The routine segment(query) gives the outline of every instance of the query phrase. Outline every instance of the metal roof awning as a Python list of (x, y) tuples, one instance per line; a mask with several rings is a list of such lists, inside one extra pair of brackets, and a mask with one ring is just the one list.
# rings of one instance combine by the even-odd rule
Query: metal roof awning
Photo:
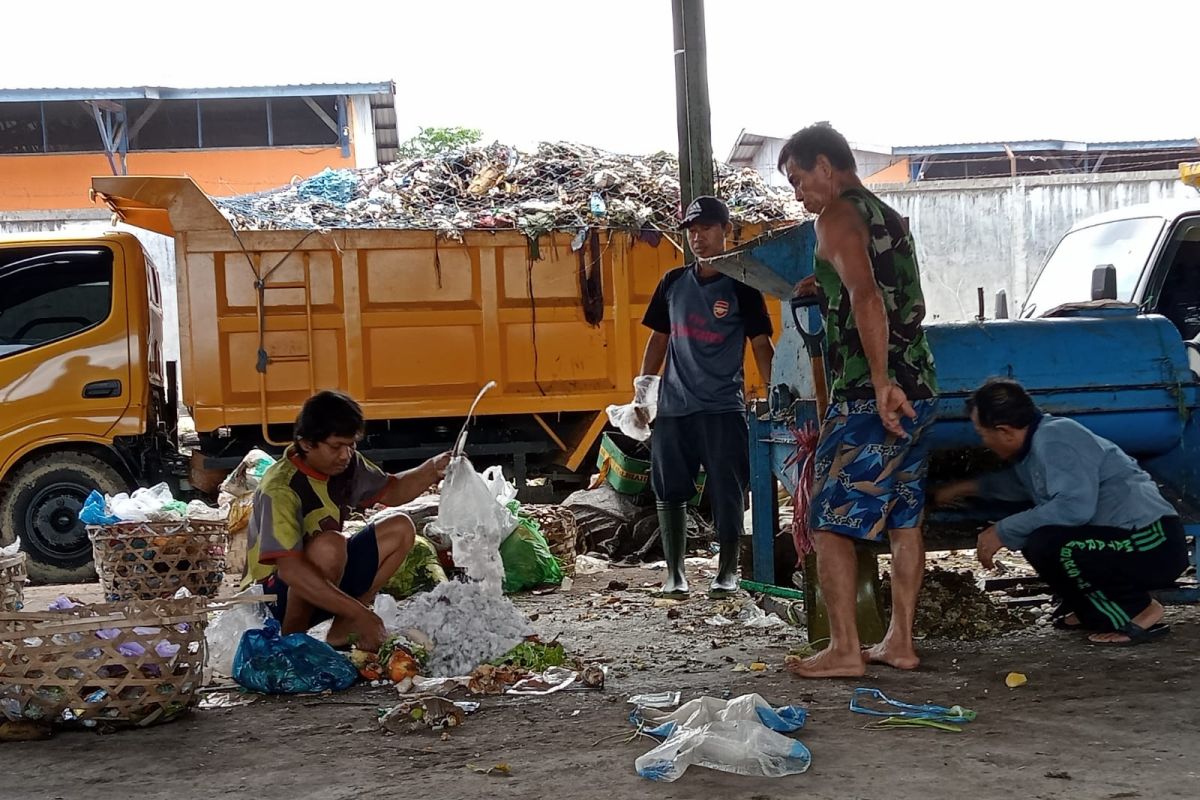
[(0, 102), (39, 102), (108, 100), (112, 101), (145, 99), (152, 100), (186, 100), (273, 97), (310, 97), (314, 96), (395, 94), (395, 81), (384, 82), (309, 84), (231, 87), (205, 87), (187, 88), (144, 86), (140, 87), (14, 88), (0, 88)]

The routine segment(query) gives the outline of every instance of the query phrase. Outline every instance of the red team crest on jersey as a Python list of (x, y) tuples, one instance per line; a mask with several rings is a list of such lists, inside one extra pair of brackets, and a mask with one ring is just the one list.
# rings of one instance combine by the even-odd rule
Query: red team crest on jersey
[(712, 311), (715, 317), (719, 319), (724, 318), (729, 312), (730, 306), (728, 301), (724, 300), (717, 300), (714, 304)]

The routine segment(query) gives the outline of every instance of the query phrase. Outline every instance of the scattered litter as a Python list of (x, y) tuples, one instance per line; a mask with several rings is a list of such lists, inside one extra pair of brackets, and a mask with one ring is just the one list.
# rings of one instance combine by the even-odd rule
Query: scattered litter
[(586, 555), (579, 555), (576, 559), (575, 567), (577, 575), (589, 575), (596, 574), (611, 570), (611, 563), (606, 560)]
[[(932, 704), (911, 704), (889, 698), (880, 690), (873, 688), (858, 688), (853, 691), (849, 706), (852, 712), (881, 717), (895, 717), (909, 719), (931, 720), (940, 722), (959, 723), (970, 722), (976, 719), (976, 712), (957, 705), (949, 707)], [(881, 703), (895, 710), (881, 710), (864, 706), (861, 701), (865, 698)]]
[(656, 561), (642, 564), (640, 568), (647, 570), (659, 570), (666, 569), (667, 565), (666, 561)]
[(1005, 683), (1008, 688), (1016, 688), (1024, 685), (1029, 681), (1025, 674), (1017, 672), (1009, 672), (1005, 679)]
[(606, 588), (609, 591), (619, 592), (628, 590), (629, 586), (627, 582), (612, 579)]
[(681, 691), (664, 691), (656, 693), (641, 694), (630, 697), (628, 702), (636, 707), (655, 709), (666, 709), (673, 708), (679, 705), (681, 698)]
[(767, 664), (763, 662), (759, 662), (755, 661), (757, 662), (752, 662), (749, 666), (749, 670), (753, 672), (761, 672), (767, 670)]
[(734, 625), (735, 622), (719, 614), (718, 614), (704, 620), (706, 625), (717, 627), (726, 627)]
[(441, 697), (430, 697), (404, 702), (385, 712), (379, 719), (380, 727), (390, 733), (410, 733), (427, 729), (437, 732), (449, 728), (457, 727), (463, 723), (467, 712), (457, 704)]
[(652, 605), (655, 608), (673, 608), (680, 605), (686, 601), (668, 598), (654, 598)]
[(235, 692), (210, 692), (203, 695), (197, 707), (204, 710), (213, 709), (228, 709), (248, 705), (254, 702), (257, 697), (255, 694)]
[(491, 767), (483, 768), (467, 764), (467, 767), (476, 773), (486, 775), (497, 775), (508, 778), (511, 774), (511, 767), (506, 763), (499, 763)]
[(508, 695), (546, 696), (561, 691), (574, 683), (578, 678), (578, 672), (560, 667), (551, 667), (541, 674), (519, 681), (506, 691)]

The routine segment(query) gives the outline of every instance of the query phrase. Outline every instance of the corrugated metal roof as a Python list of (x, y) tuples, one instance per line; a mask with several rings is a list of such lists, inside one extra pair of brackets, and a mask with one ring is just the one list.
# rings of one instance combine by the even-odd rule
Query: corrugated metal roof
[(1172, 140), (1146, 140), (1142, 141), (1086, 143), (1063, 140), (1024, 140), (1018, 141), (957, 143), (894, 147), (893, 154), (900, 155), (979, 154), (1004, 154), (1009, 147), (1013, 152), (1050, 151), (1067, 152), (1099, 152), (1109, 150), (1160, 150), (1183, 149), (1200, 147), (1198, 139), (1176, 139)]
[(140, 99), (163, 100), (214, 99), (266, 97), (296, 97), (305, 96), (395, 94), (395, 81), (367, 83), (292, 84), (267, 86), (213, 87), (184, 88), (147, 86), (131, 87), (0, 88), (0, 102), (41, 102), (91, 100), (123, 100)]

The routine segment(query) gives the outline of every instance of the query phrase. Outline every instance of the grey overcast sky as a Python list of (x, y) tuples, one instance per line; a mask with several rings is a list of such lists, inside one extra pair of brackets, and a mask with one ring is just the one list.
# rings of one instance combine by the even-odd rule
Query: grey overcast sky
[[(424, 126), (461, 125), (482, 128), (486, 137), (527, 147), (540, 140), (573, 140), (627, 153), (676, 148), (670, 0), (507, 0), (264, 2), (129, 0), (116, 4), (73, 1), (5, 4), (5, 45), (0, 51), (0, 87), (168, 85), (207, 86), (395, 80), (402, 137)], [(855, 142), (891, 145), (1048, 138), (1090, 141), (1200, 137), (1194, 0), (1017, 0), (988, 4), (921, 0), (707, 0), (708, 64), (715, 154), (723, 159), (740, 129), (782, 136), (814, 120), (829, 120)]]

